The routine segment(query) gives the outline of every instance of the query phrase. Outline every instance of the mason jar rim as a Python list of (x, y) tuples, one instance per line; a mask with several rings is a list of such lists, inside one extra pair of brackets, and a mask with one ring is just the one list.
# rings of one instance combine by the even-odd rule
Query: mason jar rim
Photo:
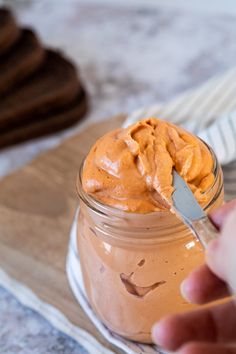
[[(83, 204), (88, 207), (88, 211), (92, 219), (96, 218), (96, 220), (93, 227), (109, 242), (120, 240), (119, 242), (127, 245), (135, 244), (143, 247), (157, 242), (160, 243), (164, 243), (179, 239), (183, 239), (192, 235), (190, 229), (175, 215), (168, 210), (164, 210), (145, 213), (137, 213), (129, 212), (103, 204), (85, 192), (82, 186), (82, 175), (84, 163), (84, 159), (80, 167), (78, 179), (77, 189), (83, 208)], [(212, 207), (221, 195), (223, 190), (223, 180), (220, 166), (213, 150), (204, 142), (213, 157), (213, 165), (212, 172), (214, 175), (214, 183), (202, 194), (212, 193), (210, 200), (202, 207), (206, 211)], [(166, 218), (166, 222), (162, 221)]]

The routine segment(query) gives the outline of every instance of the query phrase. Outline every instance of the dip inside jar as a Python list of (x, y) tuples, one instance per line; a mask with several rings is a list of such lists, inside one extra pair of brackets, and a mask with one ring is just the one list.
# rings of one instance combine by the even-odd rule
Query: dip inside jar
[(165, 314), (187, 310), (194, 307), (182, 298), (178, 286), (191, 270), (203, 262), (203, 251), (200, 244), (182, 222), (169, 211), (172, 201), (172, 172), (173, 166), (189, 185), (199, 202), (208, 211), (222, 203), (223, 199), (222, 173), (213, 154), (201, 140), (182, 129), (162, 120), (151, 118), (141, 121), (127, 128), (113, 131), (100, 138), (91, 149), (84, 163), (78, 182), (78, 189), (81, 200), (78, 221), (78, 247), (85, 287), (91, 306), (104, 323), (111, 329), (127, 338), (145, 342), (151, 342), (151, 326)]
[(82, 184), (85, 191), (104, 204), (130, 212), (145, 213), (168, 209), (168, 201), (171, 205), (171, 196), (173, 192), (172, 179), (172, 172), (173, 166), (189, 185), (200, 203), (205, 200), (204, 192), (211, 187), (214, 182), (214, 176), (212, 172), (214, 162), (211, 153), (203, 142), (193, 135), (174, 125), (158, 119), (150, 118), (139, 122), (125, 129), (118, 129), (103, 136), (94, 144), (85, 161), (82, 179)]

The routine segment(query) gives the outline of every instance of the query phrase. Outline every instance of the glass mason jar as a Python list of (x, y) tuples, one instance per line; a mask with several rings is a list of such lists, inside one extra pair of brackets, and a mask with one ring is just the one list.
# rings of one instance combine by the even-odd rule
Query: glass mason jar
[[(138, 214), (130, 213), (113, 208), (100, 203), (84, 192), (81, 183), (82, 168), (81, 166), (78, 190), (80, 198), (80, 208), (77, 227), (77, 243), (85, 288), (91, 307), (107, 327), (124, 337), (142, 342), (151, 343), (151, 326), (164, 315), (193, 309), (196, 305), (190, 304), (184, 300), (180, 293), (180, 285), (183, 279), (196, 267), (204, 262), (204, 253), (201, 245), (186, 226), (173, 214), (168, 211), (153, 212), (148, 214)], [(213, 152), (211, 151), (214, 162), (214, 174), (215, 178), (213, 186), (205, 192), (208, 202), (204, 207), (206, 213), (223, 204), (223, 183), (222, 172)]]

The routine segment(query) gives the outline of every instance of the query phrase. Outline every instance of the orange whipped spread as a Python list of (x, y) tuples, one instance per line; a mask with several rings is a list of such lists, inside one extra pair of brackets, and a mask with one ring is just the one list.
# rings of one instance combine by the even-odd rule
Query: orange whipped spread
[(84, 163), (82, 179), (82, 186), (87, 193), (104, 204), (130, 212), (145, 213), (169, 209), (172, 201), (171, 195), (174, 189), (172, 185), (172, 169), (175, 168), (188, 184), (200, 203), (206, 202), (205, 191), (212, 186), (214, 180), (212, 155), (204, 143), (195, 136), (181, 128), (170, 123), (156, 118), (149, 118), (140, 121), (126, 128), (121, 128), (107, 133), (96, 142), (91, 149)]

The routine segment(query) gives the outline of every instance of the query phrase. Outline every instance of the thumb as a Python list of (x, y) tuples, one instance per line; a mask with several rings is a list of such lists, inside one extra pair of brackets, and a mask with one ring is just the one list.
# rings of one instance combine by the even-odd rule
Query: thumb
[(216, 240), (212, 241), (209, 245), (206, 252), (206, 261), (210, 269), (221, 279), (226, 282), (235, 295), (236, 293), (236, 254), (235, 256), (236, 248), (236, 209), (234, 208), (229, 214), (225, 220), (222, 229), (220, 237)]

